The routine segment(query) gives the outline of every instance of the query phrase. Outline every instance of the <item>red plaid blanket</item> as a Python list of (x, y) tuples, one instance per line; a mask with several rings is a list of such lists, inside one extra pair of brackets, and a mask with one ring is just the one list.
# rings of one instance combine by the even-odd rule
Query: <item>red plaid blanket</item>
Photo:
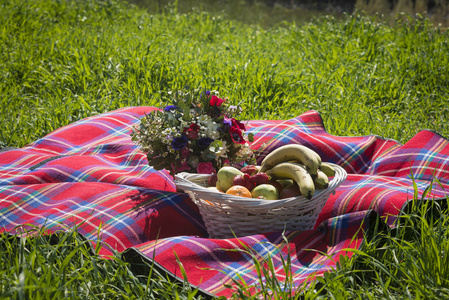
[[(31, 226), (45, 226), (50, 231), (77, 226), (79, 232), (96, 244), (99, 236), (104, 246), (101, 253), (107, 255), (113, 249), (121, 252), (131, 260), (137, 256), (147, 259), (176, 277), (182, 279), (176, 255), (184, 266), (189, 283), (212, 295), (230, 296), (233, 290), (224, 286), (241, 277), (255, 290), (260, 282), (252, 260), (271, 257), (278, 280), (286, 279), (281, 258), (291, 255), (294, 286), (299, 289), (308, 279), (333, 269), (341, 255), (352, 255), (343, 249), (360, 247), (372, 215), (376, 214), (390, 226), (394, 226), (396, 218), (404, 206), (414, 196), (413, 181), (417, 184), (418, 197), (422, 196), (425, 189), (432, 183), (433, 187), (427, 199), (445, 198), (449, 183), (449, 141), (434, 132), (423, 130), (402, 146), (396, 141), (376, 136), (343, 137), (327, 134), (319, 113), (310, 111), (288, 121), (250, 121), (248, 127), (256, 135), (252, 148), (262, 150), (264, 154), (281, 145), (289, 143), (300, 143), (313, 148), (323, 159), (341, 166), (349, 173), (347, 179), (329, 199), (318, 219), (314, 230), (303, 232), (285, 232), (285, 240), (280, 232), (269, 232), (237, 239), (209, 239), (197, 207), (186, 194), (177, 192), (172, 178), (164, 171), (156, 171), (147, 164), (147, 159), (130, 140), (131, 127), (139, 122), (139, 118), (155, 108), (149, 107), (130, 107), (84, 119), (59, 129), (26, 147), (0, 152), (0, 232), (19, 233)], [(441, 184), (433, 183), (432, 178), (437, 178)], [(253, 255), (247, 253), (239, 250), (249, 249)]]

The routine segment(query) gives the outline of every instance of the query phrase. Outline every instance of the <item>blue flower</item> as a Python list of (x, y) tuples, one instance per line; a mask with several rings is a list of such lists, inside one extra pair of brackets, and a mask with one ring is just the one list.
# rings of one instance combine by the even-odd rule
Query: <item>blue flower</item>
[(188, 143), (188, 139), (186, 135), (182, 135), (179, 137), (175, 137), (172, 141), (171, 145), (174, 150), (180, 150), (184, 148), (187, 144)]
[(169, 105), (165, 107), (164, 110), (166, 112), (168, 112), (172, 110), (176, 110), (178, 108), (174, 105)]
[(208, 147), (214, 140), (214, 139), (207, 137), (203, 138), (202, 138), (197, 141), (197, 145), (200, 149), (204, 149)]
[(200, 96), (201, 99), (202, 97), (202, 95), (205, 94), (207, 96), (209, 96), (211, 92), (209, 91), (205, 91), (205, 93), (201, 93)]

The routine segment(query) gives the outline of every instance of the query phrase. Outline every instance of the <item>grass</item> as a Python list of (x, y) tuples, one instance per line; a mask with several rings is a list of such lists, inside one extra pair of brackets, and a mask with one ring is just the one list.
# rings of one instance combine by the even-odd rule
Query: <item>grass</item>
[(55, 129), (84, 117), (125, 106), (160, 105), (163, 93), (187, 85), (216, 89), (234, 102), (241, 102), (247, 119), (288, 119), (308, 110), (319, 110), (330, 133), (338, 135), (356, 135), (377, 134), (404, 142), (421, 129), (428, 128), (447, 136), (449, 129), (444, 117), (449, 114), (447, 105), (449, 64), (447, 31), (435, 27), (425, 19), (410, 20), (411, 25), (399, 20), (393, 28), (379, 19), (355, 15), (339, 20), (329, 17), (319, 18), (305, 25), (285, 24), (265, 30), (256, 25), (246, 26), (203, 12), (181, 15), (168, 11), (161, 15), (151, 15), (140, 9), (111, 1), (1, 1), (0, 62), (0, 146), (23, 146)]
[(77, 232), (77, 228), (72, 228), (49, 235), (41, 228), (34, 228), (24, 233), (35, 237), (20, 237), (4, 234), (0, 236), (0, 295), (0, 299), (171, 299), (177, 295), (182, 299), (190, 299), (198, 293), (184, 284), (173, 280), (153, 269), (150, 276), (137, 275), (130, 271), (129, 265), (121, 259), (119, 253), (115, 253), (112, 259), (103, 259), (94, 251), (90, 242), (84, 239)]
[[(232, 102), (242, 104), (246, 119), (288, 119), (309, 110), (321, 112), (327, 130), (332, 134), (347, 136), (375, 134), (405, 142), (422, 129), (432, 129), (445, 136), (449, 136), (447, 99), (449, 95), (449, 33), (445, 28), (437, 27), (424, 18), (399, 18), (390, 25), (389, 20), (356, 14), (337, 19), (331, 16), (315, 18), (304, 24), (282, 22), (267, 29), (256, 24), (247, 25), (226, 19), (222, 16), (200, 11), (178, 15), (174, 5), (157, 15), (121, 1), (0, 0), (0, 147), (22, 147), (56, 129), (79, 119), (125, 106), (162, 105), (163, 96), (169, 91), (188, 85), (215, 89)], [(1, 235), (0, 298), (144, 298), (203, 298), (198, 293), (160, 274), (153, 274), (150, 279), (133, 274), (117, 252), (113, 260), (104, 260), (91, 250), (90, 246), (73, 231), (60, 232), (52, 239), (37, 229), (35, 238), (20, 238)], [(428, 220), (426, 210), (418, 208), (403, 216), (404, 224), (399, 231), (384, 231), (353, 259), (341, 262), (339, 269), (318, 280), (303, 296), (307, 298), (438, 298), (447, 295), (448, 214), (446, 208), (441, 206), (439, 219)]]
[[(305, 23), (311, 21), (315, 16), (333, 15), (338, 17), (342, 13), (320, 10), (312, 5), (305, 5), (300, 7), (295, 4), (291, 5), (281, 1), (247, 0), (184, 0), (176, 2), (176, 12), (183, 14), (195, 12), (201, 10), (206, 11), (212, 15), (217, 15), (248, 25), (257, 24), (263, 28), (269, 28), (283, 22), (292, 22)], [(133, 3), (145, 9), (151, 13), (162, 13), (170, 3), (174, 3), (176, 1), (164, 0), (155, 1), (151, 0), (127, 0), (128, 2)], [(276, 2), (269, 5), (266, 2)]]

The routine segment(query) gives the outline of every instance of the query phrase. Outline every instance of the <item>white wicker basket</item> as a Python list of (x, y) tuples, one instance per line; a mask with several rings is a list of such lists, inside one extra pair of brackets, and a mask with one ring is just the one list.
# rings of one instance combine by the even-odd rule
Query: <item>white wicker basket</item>
[(178, 188), (187, 193), (198, 206), (210, 238), (231, 238), (257, 234), (274, 231), (293, 230), (301, 231), (313, 229), (318, 216), (331, 193), (346, 179), (347, 174), (345, 170), (338, 165), (332, 164), (337, 174), (329, 179), (329, 188), (317, 190), (310, 200), (303, 196), (287, 198), (278, 200), (269, 200), (241, 197), (213, 191), (207, 188), (209, 175), (202, 174), (180, 173), (175, 175), (175, 182)]

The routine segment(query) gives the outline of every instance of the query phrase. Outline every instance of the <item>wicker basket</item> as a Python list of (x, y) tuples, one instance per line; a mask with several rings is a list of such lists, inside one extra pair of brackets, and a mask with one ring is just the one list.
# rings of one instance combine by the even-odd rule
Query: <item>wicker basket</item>
[(332, 164), (337, 174), (329, 180), (329, 188), (317, 190), (310, 200), (303, 196), (287, 198), (278, 200), (269, 200), (241, 197), (213, 191), (207, 188), (209, 175), (202, 174), (180, 173), (175, 175), (175, 182), (178, 188), (187, 193), (197, 205), (205, 223), (210, 238), (231, 238), (257, 234), (274, 231), (293, 230), (301, 231), (313, 229), (318, 216), (331, 193), (345, 180), (347, 173), (340, 166)]

